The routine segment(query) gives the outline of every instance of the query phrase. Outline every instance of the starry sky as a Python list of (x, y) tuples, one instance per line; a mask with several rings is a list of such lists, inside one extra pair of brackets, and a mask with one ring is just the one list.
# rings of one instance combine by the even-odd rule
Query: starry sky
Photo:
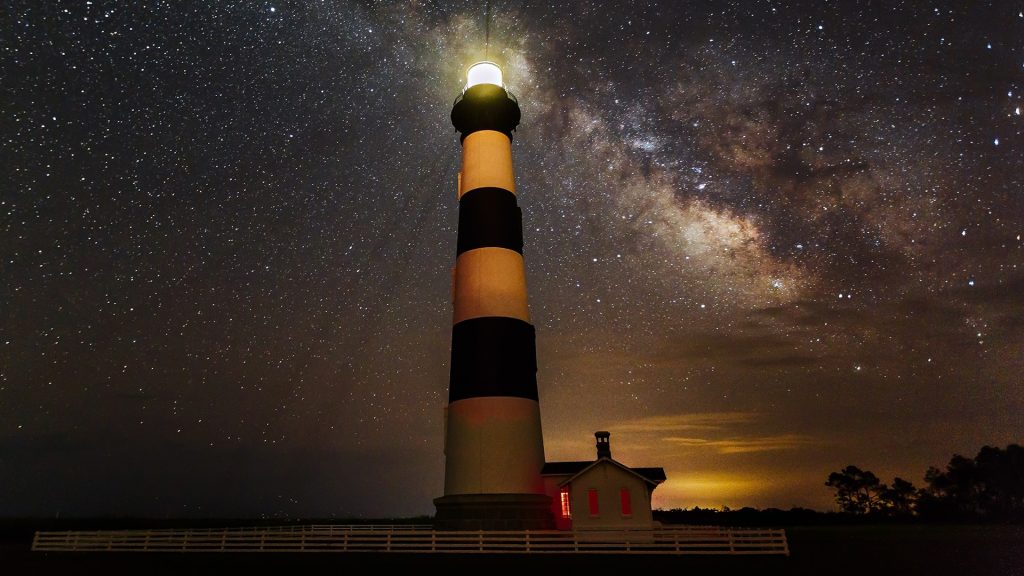
[(469, 64), (488, 56), (500, 64), (524, 114), (513, 145), (539, 365), (538, 379), (548, 460), (592, 459), (594, 430), (611, 430), (613, 456), (630, 466), (664, 466), (670, 479), (655, 492), (654, 506), (831, 507), (827, 473), (850, 464), (921, 483), (925, 469), (981, 447), (1024, 441), (1024, 2), (821, 2), (817, 1), (493, 2), (488, 48), (484, 2), (130, 2), (14, 0), (0, 20), (0, 515), (295, 516), (379, 517), (430, 514), (443, 486), (442, 419), (447, 396), (459, 141), (448, 116)]

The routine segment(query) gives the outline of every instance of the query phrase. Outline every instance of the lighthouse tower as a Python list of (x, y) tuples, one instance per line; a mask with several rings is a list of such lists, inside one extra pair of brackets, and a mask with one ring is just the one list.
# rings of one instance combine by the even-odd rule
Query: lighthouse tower
[(545, 463), (536, 378), (535, 334), (529, 315), (523, 254), (522, 215), (517, 203), (511, 152), (512, 134), (521, 119), (516, 98), (504, 87), (501, 69), (492, 62), (480, 62), (469, 68), (466, 87), (455, 103), (450, 117), (462, 140), (462, 164), (458, 182), (459, 215), (456, 263), (453, 274), (453, 299), (454, 307), (449, 392), (445, 421), (445, 495), (436, 499), (436, 528), (454, 530), (548, 529), (554, 526), (541, 472)]

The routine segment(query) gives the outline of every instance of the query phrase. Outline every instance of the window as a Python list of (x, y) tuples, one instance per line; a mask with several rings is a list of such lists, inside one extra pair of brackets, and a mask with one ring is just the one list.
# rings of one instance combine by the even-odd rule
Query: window
[(628, 488), (621, 488), (620, 492), (621, 508), (621, 512), (623, 516), (631, 516), (632, 514), (631, 502), (630, 493)]
[(561, 513), (561, 517), (567, 519), (571, 518), (571, 514), (569, 493), (568, 489), (563, 488), (560, 492)]
[(599, 504), (598, 491), (595, 489), (589, 489), (588, 492), (589, 512), (591, 516), (599, 516)]

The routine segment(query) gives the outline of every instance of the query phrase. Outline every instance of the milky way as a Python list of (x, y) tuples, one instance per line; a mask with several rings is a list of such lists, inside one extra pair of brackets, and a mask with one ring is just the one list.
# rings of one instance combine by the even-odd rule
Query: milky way
[(5, 167), (0, 196), (0, 514), (371, 516), (429, 514), (442, 485), (442, 411), (447, 393), (459, 140), (447, 117), (468, 65), (487, 56), (501, 64), (524, 113), (513, 142), (533, 319), (538, 331), (539, 387), (549, 460), (590, 458), (593, 430), (612, 430), (613, 455), (629, 465), (666, 467), (669, 479), (655, 494), (655, 506), (830, 506), (826, 475), (848, 463), (920, 483), (924, 469), (960, 453), (1023, 440), (1024, 143), (1024, 4), (769, 2), (564, 3), (493, 2), (489, 47), (482, 3), (364, 2), (151, 3), (82, 3), (15, 2), (2, 21), (0, 152)]

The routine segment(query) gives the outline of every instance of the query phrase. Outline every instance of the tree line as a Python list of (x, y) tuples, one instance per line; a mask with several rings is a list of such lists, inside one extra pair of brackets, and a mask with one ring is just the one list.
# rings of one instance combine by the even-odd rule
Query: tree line
[(984, 446), (973, 459), (954, 454), (944, 470), (931, 466), (924, 474), (924, 487), (918, 488), (909, 481), (896, 477), (890, 485), (884, 483), (873, 473), (853, 465), (830, 474), (825, 484), (835, 490), (835, 498), (840, 510), (848, 514), (890, 517), (919, 517), (923, 519), (947, 521), (1024, 521), (1024, 449), (1015, 443), (1003, 448)]

